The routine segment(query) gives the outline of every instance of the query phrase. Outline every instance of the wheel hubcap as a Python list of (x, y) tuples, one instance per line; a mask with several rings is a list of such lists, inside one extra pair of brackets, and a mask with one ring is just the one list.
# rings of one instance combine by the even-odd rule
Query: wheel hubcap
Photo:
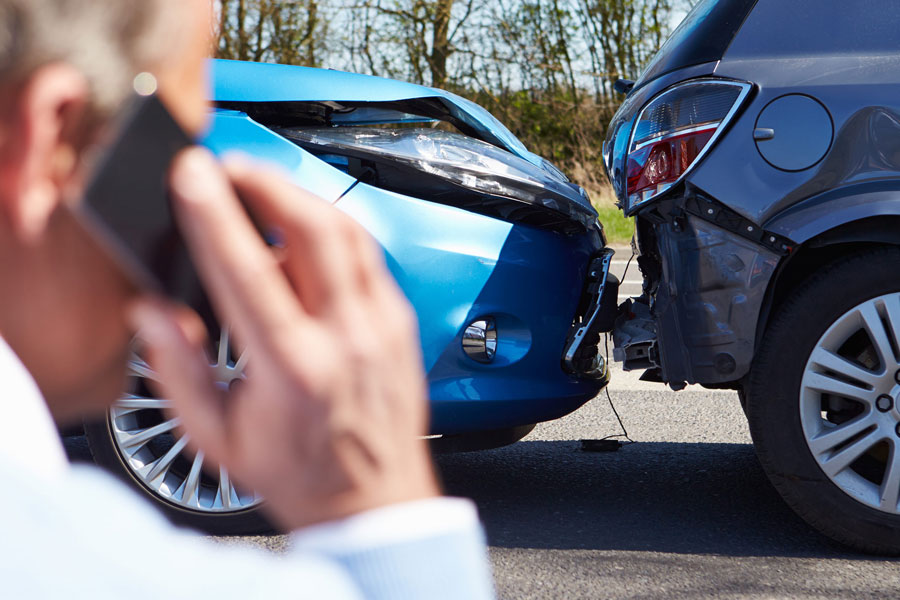
[(900, 384), (900, 293), (894, 293), (866, 301), (842, 315), (822, 336), (812, 351), (803, 374), (800, 396), (801, 423), (808, 447), (825, 475), (848, 495), (869, 506), (891, 514), (900, 514)]
[[(139, 355), (133, 354), (129, 363), (131, 391), (113, 404), (109, 412), (109, 422), (115, 444), (127, 467), (142, 484), (158, 497), (178, 507), (206, 513), (226, 513), (243, 511), (262, 502), (256, 494), (238, 489), (232, 483), (225, 468), (217, 468), (211, 473), (202, 452), (193, 455), (185, 449), (190, 437), (178, 429), (180, 421), (166, 413), (172, 402), (154, 397), (147, 384), (149, 380), (158, 380), (157, 375)], [(245, 380), (246, 352), (234, 359), (228, 328), (223, 327), (216, 348), (216, 362), (211, 365), (217, 385), (225, 389), (232, 388)]]

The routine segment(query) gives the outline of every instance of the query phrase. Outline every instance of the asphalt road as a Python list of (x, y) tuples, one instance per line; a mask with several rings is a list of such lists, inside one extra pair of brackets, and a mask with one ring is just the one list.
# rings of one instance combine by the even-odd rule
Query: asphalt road
[[(692, 388), (675, 394), (658, 384), (642, 383), (633, 375), (614, 370), (610, 394), (634, 443), (610, 453), (582, 452), (580, 439), (597, 439), (620, 431), (604, 394), (565, 419), (539, 426), (523, 441), (499, 450), (440, 456), (436, 460), (448, 493), (475, 499), (486, 528), (499, 597), (507, 600), (601, 598), (684, 599), (703, 598), (900, 598), (900, 562), (850, 553), (812, 530), (781, 502), (758, 465), (736, 393)], [(253, 544), (278, 553), (286, 547), (283, 536), (222, 539), (223, 544)], [(69, 452), (78, 458), (87, 456), (81, 440), (69, 439)], [(618, 252), (613, 270), (620, 273), (631, 252)], [(632, 264), (627, 281), (638, 281), (636, 265)]]
[(449, 492), (474, 498), (486, 525), (499, 594), (505, 599), (548, 598), (896, 598), (900, 593), (900, 563), (853, 554), (839, 548), (809, 528), (785, 506), (768, 483), (755, 457), (736, 394), (690, 389), (677, 394), (621, 375), (610, 393), (632, 438), (638, 442), (613, 453), (581, 452), (580, 439), (604, 437), (618, 429), (604, 396), (564, 419), (540, 426), (520, 444), (494, 451), (441, 457), (439, 463)]
[[(782, 503), (758, 465), (736, 394), (691, 388), (675, 394), (656, 384), (641, 383), (631, 374), (615, 373), (610, 396), (635, 442), (611, 453), (583, 453), (580, 441), (618, 433), (618, 426), (604, 394), (565, 419), (541, 425), (524, 440), (504, 449), (436, 457), (448, 493), (475, 499), (485, 524), (499, 597), (507, 600), (627, 598), (631, 599), (900, 598), (900, 562), (847, 552), (809, 528)], [(284, 537), (228, 538), (223, 543), (257, 545), (278, 553), (286, 547)]]

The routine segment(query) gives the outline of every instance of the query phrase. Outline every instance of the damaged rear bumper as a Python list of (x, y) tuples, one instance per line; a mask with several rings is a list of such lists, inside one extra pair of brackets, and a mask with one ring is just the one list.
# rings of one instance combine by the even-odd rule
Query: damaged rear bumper
[[(644, 276), (644, 295), (621, 305), (613, 333), (616, 360), (623, 362), (626, 370), (646, 369), (645, 378), (666, 382), (676, 388), (696, 383), (712, 386), (732, 386), (748, 373), (754, 356), (758, 322), (771, 279), (783, 254), (775, 244), (781, 240), (752, 234), (748, 225), (723, 220), (720, 216), (725, 208), (711, 200), (703, 211), (674, 210), (663, 206), (653, 214), (638, 217), (637, 242), (640, 254), (638, 263)], [(680, 207), (689, 204), (681, 199)]]

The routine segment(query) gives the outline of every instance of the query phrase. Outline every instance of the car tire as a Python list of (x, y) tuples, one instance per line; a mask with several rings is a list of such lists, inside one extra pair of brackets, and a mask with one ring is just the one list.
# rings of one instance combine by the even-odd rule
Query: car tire
[(230, 512), (214, 512), (202, 510), (192, 510), (184, 508), (160, 495), (157, 491), (144, 484), (123, 456), (115, 442), (109, 418), (85, 423), (84, 430), (94, 462), (117, 477), (147, 499), (167, 516), (173, 523), (214, 535), (253, 535), (274, 533), (275, 529), (262, 513), (258, 504), (247, 509)]
[(853, 254), (826, 266), (794, 289), (766, 329), (750, 374), (746, 402), (750, 431), (758, 457), (771, 482), (792, 509), (811, 525), (832, 539), (867, 553), (900, 555), (900, 405), (900, 291), (900, 249), (885, 248)]

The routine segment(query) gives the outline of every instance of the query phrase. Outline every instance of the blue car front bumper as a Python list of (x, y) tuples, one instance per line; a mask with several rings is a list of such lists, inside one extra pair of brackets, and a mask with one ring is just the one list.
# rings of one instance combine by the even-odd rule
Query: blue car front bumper
[[(432, 432), (446, 434), (508, 427), (554, 419), (571, 412), (595, 396), (607, 381), (574, 377), (563, 370), (562, 361), (567, 336), (581, 299), (583, 284), (591, 257), (602, 248), (599, 232), (570, 236), (510, 223), (465, 211), (359, 185), (336, 204), (366, 226), (385, 248), (390, 267), (415, 308), (419, 318), (432, 406)], [(498, 337), (497, 355), (489, 365), (467, 358), (462, 349), (462, 333), (468, 323), (487, 316), (495, 318)]]

